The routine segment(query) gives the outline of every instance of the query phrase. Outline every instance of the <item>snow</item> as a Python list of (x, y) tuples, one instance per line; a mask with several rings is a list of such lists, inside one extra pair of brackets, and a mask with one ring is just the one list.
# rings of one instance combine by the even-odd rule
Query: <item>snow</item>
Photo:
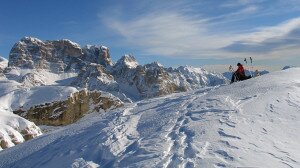
[[(69, 77), (75, 75), (72, 73), (56, 74), (48, 72), (43, 70), (39, 72), (35, 70), (25, 69), (13, 69), (5, 76), (9, 79), (4, 79), (0, 81), (0, 107), (11, 111), (17, 109), (21, 107), (24, 109), (28, 109), (32, 106), (51, 102), (56, 101), (65, 100), (73, 93), (79, 91), (76, 88), (68, 86), (62, 86), (64, 85), (59, 86), (58, 84), (71, 83), (67, 80), (71, 80)], [(42, 81), (43, 85), (48, 85), (46, 86), (36, 86), (34, 87), (26, 82), (20, 83), (16, 81), (20, 81), (23, 75), (29, 73), (34, 73), (36, 80)]]
[(8, 60), (0, 56), (0, 69), (5, 69), (8, 65)]
[(270, 167), (274, 168), (289, 167), (300, 167), (300, 136), (299, 132), (300, 124), (300, 77), (300, 68), (291, 68), (284, 71), (279, 71), (255, 78), (225, 86), (212, 87), (145, 100), (125, 105), (125, 107), (101, 115), (94, 113), (88, 115), (76, 123), (56, 130), (34, 139), (0, 152), (0, 167), (81, 167), (85, 166), (116, 167)]
[(171, 74), (172, 77), (176, 84), (182, 87), (186, 87), (188, 91), (189, 90), (198, 89), (202, 87), (209, 86), (213, 86), (222, 85), (230, 82), (223, 76), (220, 74), (215, 73), (211, 73), (202, 68), (200, 68), (189, 66), (181, 66), (177, 68), (169, 68), (168, 70)]
[(29, 41), (33, 42), (34, 43), (42, 43), (44, 42), (40, 40), (40, 39), (32, 37), (28, 37), (27, 36), (23, 37), (20, 41), (20, 42)]
[(90, 161), (86, 162), (88, 161), (86, 161), (82, 158), (79, 158), (73, 161), (75, 162), (72, 164), (72, 168), (95, 168), (99, 167), (99, 165), (94, 163)]
[(63, 39), (60, 41), (63, 41), (69, 43), (75, 47), (81, 49), (81, 48), (79, 44), (72, 41), (68, 39)]
[(0, 147), (0, 151), (4, 149), (1, 148), (2, 145), (3, 147), (3, 143), (8, 143), (4, 146), (8, 147), (12, 147), (16, 145), (25, 141), (24, 136), (23, 138), (25, 132), (23, 131), (27, 130), (26, 134), (35, 135), (33, 136), (38, 136), (42, 134), (41, 130), (32, 122), (31, 122), (0, 107), (0, 140), (1, 144)]

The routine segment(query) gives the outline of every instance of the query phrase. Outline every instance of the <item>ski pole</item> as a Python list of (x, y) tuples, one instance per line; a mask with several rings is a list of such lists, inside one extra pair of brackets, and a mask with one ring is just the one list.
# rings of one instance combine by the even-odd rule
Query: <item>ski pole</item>
[(252, 78), (253, 76), (251, 71), (253, 71), (253, 64), (252, 57), (250, 57), (251, 69), (250, 74)]

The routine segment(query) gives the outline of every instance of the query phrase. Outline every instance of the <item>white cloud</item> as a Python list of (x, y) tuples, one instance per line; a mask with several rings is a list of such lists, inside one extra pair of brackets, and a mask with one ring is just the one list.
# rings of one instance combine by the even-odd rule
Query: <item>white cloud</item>
[(285, 57), (294, 57), (299, 56), (300, 50), (299, 45), (300, 47), (300, 18), (295, 18), (274, 26), (268, 27), (257, 28), (254, 32), (247, 34), (243, 34), (239, 35), (239, 40), (232, 43), (223, 49), (231, 53), (246, 55), (251, 55), (256, 54), (259, 58), (264, 59), (276, 58)]
[(215, 54), (215, 50), (226, 45), (230, 41), (232, 41), (230, 35), (228, 38), (217, 35), (211, 34), (209, 32), (207, 23), (200, 18), (194, 18), (182, 14), (170, 12), (164, 12), (166, 13), (151, 14), (129, 21), (124, 21), (117, 19), (104, 19), (104, 22), (112, 29), (119, 33), (129, 45), (141, 47), (147, 54), (169, 56), (177, 56), (181, 57), (183, 56), (208, 58), (210, 56)]
[(300, 53), (299, 40), (299, 36), (293, 39), (300, 27), (300, 18), (295, 18), (274, 26), (249, 29), (242, 31), (236, 30), (236, 32), (220, 31), (216, 33), (213, 29), (216, 27), (225, 25), (235, 20), (248, 18), (251, 14), (259, 14), (261, 7), (256, 4), (264, 1), (260, 0), (254, 1), (245, 0), (237, 1), (242, 7), (227, 13), (212, 17), (204, 17), (200, 15), (191, 15), (175, 10), (167, 10), (151, 12), (137, 16), (131, 17), (127, 21), (122, 16), (122, 12), (118, 11), (118, 15), (98, 15), (102, 22), (113, 31), (122, 37), (122, 43), (135, 49), (146, 55), (153, 55), (173, 57), (178, 57), (190, 59), (199, 58), (197, 59), (216, 58), (241, 58), (249, 56), (256, 57), (259, 59), (264, 59), (277, 58), (283, 55), (293, 57)]

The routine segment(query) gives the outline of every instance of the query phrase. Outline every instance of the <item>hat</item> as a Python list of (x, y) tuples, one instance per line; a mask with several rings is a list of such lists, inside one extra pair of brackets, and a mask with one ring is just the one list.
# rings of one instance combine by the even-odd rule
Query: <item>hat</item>
[(242, 64), (240, 63), (238, 63), (237, 66), (242, 66)]

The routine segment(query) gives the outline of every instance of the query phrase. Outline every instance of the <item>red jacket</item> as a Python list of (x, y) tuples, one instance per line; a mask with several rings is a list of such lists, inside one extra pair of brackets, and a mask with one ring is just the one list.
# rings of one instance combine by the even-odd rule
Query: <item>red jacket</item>
[(238, 66), (238, 68), (236, 72), (237, 73), (241, 75), (245, 75), (245, 73), (244, 69), (242, 65)]

